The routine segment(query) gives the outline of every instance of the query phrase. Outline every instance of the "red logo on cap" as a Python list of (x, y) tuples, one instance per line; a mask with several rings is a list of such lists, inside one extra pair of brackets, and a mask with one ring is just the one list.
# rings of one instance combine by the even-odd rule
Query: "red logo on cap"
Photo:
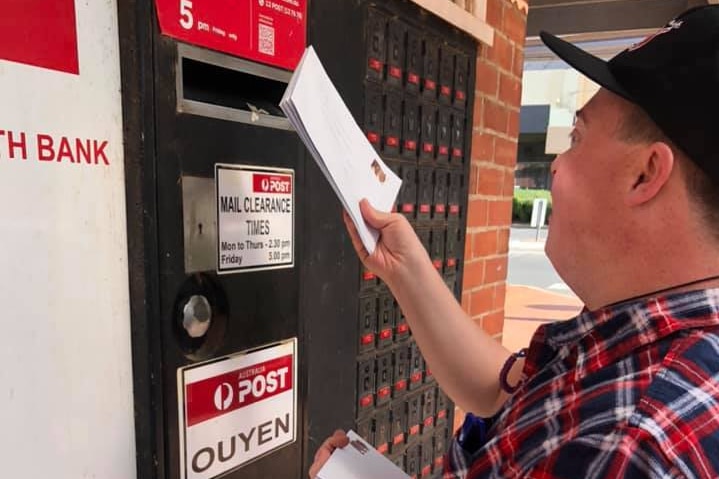
[(627, 51), (635, 51), (651, 42), (655, 38), (661, 35), (680, 28), (684, 22), (680, 20), (673, 20), (668, 23), (668, 25), (662, 28), (653, 34), (649, 36), (640, 42), (629, 47)]

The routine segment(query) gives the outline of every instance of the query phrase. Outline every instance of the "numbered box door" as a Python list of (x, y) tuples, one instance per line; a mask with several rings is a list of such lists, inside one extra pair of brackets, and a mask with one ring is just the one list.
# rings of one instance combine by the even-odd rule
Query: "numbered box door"
[(405, 90), (409, 93), (415, 95), (419, 93), (421, 75), (422, 75), (423, 60), (422, 55), (422, 40), (421, 36), (417, 30), (410, 28), (407, 32), (406, 65), (406, 71)]
[(385, 97), (383, 152), (387, 155), (392, 156), (398, 156), (400, 148), (400, 139), (402, 124), (402, 99), (400, 95), (396, 93), (387, 93)]
[(418, 103), (410, 97), (406, 97), (403, 103), (402, 132), (402, 156), (410, 160), (416, 160), (417, 156), (420, 126), (419, 115), (419, 110)]
[(387, 43), (386, 39), (387, 33), (387, 17), (378, 11), (373, 9), (369, 9), (367, 29), (368, 29), (367, 40), (367, 63), (366, 78), (372, 80), (380, 82), (383, 81), (387, 54)]
[(364, 131), (369, 141), (378, 153), (381, 152), (382, 145), (383, 123), (384, 118), (383, 103), (383, 95), (381, 89), (377, 86), (368, 86), (365, 91), (365, 116)]
[(405, 54), (406, 26), (398, 19), (393, 19), (389, 21), (388, 30), (388, 60), (386, 82), (389, 85), (401, 88), (403, 80), (403, 70), (405, 63)]
[(439, 56), (439, 43), (433, 38), (425, 37), (423, 41), (423, 67), (422, 90), (422, 96), (427, 99), (432, 100), (437, 99), (437, 88), (439, 77), (439, 67), (440, 63)]

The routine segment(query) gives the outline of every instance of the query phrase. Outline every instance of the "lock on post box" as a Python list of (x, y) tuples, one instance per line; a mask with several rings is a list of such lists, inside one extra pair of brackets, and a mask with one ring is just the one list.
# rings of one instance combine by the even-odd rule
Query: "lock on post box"
[(436, 393), (434, 387), (429, 387), (422, 392), (422, 435), (427, 434), (433, 430), (435, 419), (436, 410), (435, 397)]
[(461, 193), (463, 192), (464, 175), (462, 171), (454, 170), (450, 172), (449, 179), (448, 202), (448, 220), (458, 220), (460, 216)]
[(392, 376), (393, 386), (393, 399), (402, 398), (408, 390), (410, 363), (410, 350), (407, 344), (399, 344), (392, 352), (392, 356), (393, 372)]
[(357, 389), (358, 392), (357, 407), (358, 414), (369, 413), (375, 405), (375, 386), (376, 382), (375, 359), (371, 358), (358, 362), (357, 373), (358, 382)]
[(443, 273), (445, 246), (445, 229), (442, 227), (434, 227), (431, 231), (430, 258), (435, 269), (441, 274)]
[(436, 99), (437, 95), (437, 86), (439, 78), (439, 68), (440, 64), (439, 55), (439, 46), (437, 41), (432, 38), (425, 37), (423, 40), (423, 68), (422, 91), (422, 96), (427, 99), (432, 100)]
[(423, 163), (430, 163), (434, 161), (435, 153), (435, 147), (437, 139), (437, 108), (431, 104), (423, 103), (421, 109), (420, 143), (419, 152), (419, 161)]
[(452, 102), (452, 90), (454, 78), (454, 69), (455, 53), (453, 49), (445, 45), (444, 44), (440, 49), (439, 95), (438, 100), (442, 105), (450, 105)]
[(378, 452), (385, 455), (389, 453), (389, 447), (390, 439), (389, 437), (391, 428), (390, 415), (390, 410), (387, 408), (380, 408), (375, 411), (374, 418), (374, 445)]
[(377, 348), (384, 348), (392, 346), (393, 342), (393, 332), (395, 320), (395, 302), (393, 297), (390, 293), (379, 295), (378, 335), (377, 342)]
[(418, 167), (418, 201), (417, 220), (428, 220), (431, 218), (433, 195), (434, 197), (434, 170), (430, 167)]
[(438, 112), (437, 145), (437, 150), (436, 161), (439, 163), (445, 164), (449, 162), (451, 142), (452, 142), (452, 118), (450, 109), (443, 107), (439, 107)]
[(419, 110), (417, 102), (409, 96), (404, 99), (403, 106), (402, 129), (402, 156), (410, 160), (416, 160), (418, 146), (420, 125), (419, 120)]
[(376, 380), (377, 384), (376, 405), (378, 406), (386, 404), (390, 401), (392, 388), (393, 356), (391, 350), (383, 354), (377, 356), (377, 373)]
[(391, 451), (393, 454), (403, 449), (407, 431), (407, 404), (403, 401), (394, 401), (391, 408), (391, 419), (392, 423), (391, 432)]
[(424, 478), (428, 478), (432, 475), (433, 471), (433, 460), (434, 452), (433, 437), (431, 436), (422, 441), (420, 445), (420, 477)]
[(407, 28), (399, 19), (390, 19), (388, 26), (388, 60), (386, 80), (387, 85), (400, 88), (402, 87), (403, 77), (403, 70), (405, 63), (405, 40)]
[(359, 310), (358, 314), (359, 336), (359, 350), (361, 353), (373, 350), (375, 346), (377, 327), (377, 298), (376, 294), (368, 294), (359, 298)]
[(468, 81), (469, 67), (469, 60), (467, 56), (458, 52), (455, 56), (454, 88), (453, 103), (455, 107), (464, 109), (466, 105), (467, 93), (466, 95)]
[(445, 220), (447, 212), (449, 176), (449, 171), (442, 169), (436, 169), (434, 173), (434, 186), (433, 199), (432, 218), (436, 224), (437, 221), (441, 223)]
[(406, 69), (405, 90), (409, 93), (415, 95), (419, 93), (423, 64), (422, 51), (422, 40), (421, 36), (417, 30), (413, 28), (408, 28), (407, 33), (406, 62)]
[(381, 144), (383, 129), (384, 112), (383, 109), (383, 96), (380, 86), (368, 85), (365, 93), (364, 130), (369, 141), (378, 153), (381, 152), (382, 145)]
[(450, 163), (454, 165), (460, 165), (464, 163), (464, 143), (465, 117), (461, 112), (454, 111), (452, 115), (452, 125), (451, 130), (452, 134), (451, 145), (451, 156)]
[(387, 55), (387, 17), (375, 9), (369, 8), (368, 12), (367, 29), (368, 33), (367, 38), (367, 62), (366, 79), (382, 82), (384, 78), (384, 73)]
[(398, 156), (400, 149), (400, 140), (402, 125), (402, 98), (398, 93), (388, 92), (385, 96), (383, 152), (387, 155), (392, 156)]

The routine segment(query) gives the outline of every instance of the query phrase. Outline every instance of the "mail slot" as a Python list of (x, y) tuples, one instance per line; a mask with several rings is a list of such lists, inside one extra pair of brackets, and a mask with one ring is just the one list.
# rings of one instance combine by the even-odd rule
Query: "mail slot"
[(421, 108), (421, 118), (420, 137), (419, 158), (420, 162), (431, 162), (434, 160), (435, 152), (435, 147), (437, 139), (437, 108), (433, 105), (424, 103)]
[(441, 58), (439, 78), (440, 79), (439, 94), (438, 101), (442, 104), (446, 104), (448, 105), (452, 103), (452, 90), (454, 78), (454, 67), (455, 55), (454, 50), (443, 44), (440, 54)]
[(391, 427), (390, 416), (390, 410), (387, 408), (381, 408), (376, 411), (374, 417), (374, 445), (378, 452), (385, 454), (389, 454), (389, 436)]
[(406, 97), (403, 104), (402, 133), (402, 156), (411, 160), (416, 160), (418, 151), (418, 146), (420, 126), (419, 117), (419, 110), (417, 102), (412, 97)]
[(400, 167), (400, 176), (403, 182), (398, 196), (399, 204), (399, 211), (410, 220), (414, 220), (416, 212), (417, 196), (417, 171), (415, 166), (407, 164), (402, 164)]
[(403, 80), (403, 70), (405, 63), (405, 46), (406, 28), (402, 22), (398, 19), (392, 19), (389, 23), (388, 50), (388, 60), (386, 81), (388, 85), (401, 87)]
[(452, 140), (452, 118), (450, 110), (444, 107), (440, 107), (438, 111), (437, 147), (437, 153), (436, 158), (439, 163), (447, 163), (449, 160), (450, 152), (450, 148)]
[(453, 102), (456, 107), (464, 109), (466, 104), (467, 94), (466, 95), (469, 69), (469, 60), (467, 56), (458, 52), (455, 56), (454, 92)]
[(410, 27), (407, 32), (406, 65), (406, 71), (405, 90), (410, 93), (416, 95), (419, 91), (422, 68), (422, 40), (418, 31)]
[(393, 332), (395, 320), (395, 302), (393, 296), (390, 294), (381, 294), (379, 298), (379, 310), (378, 329), (377, 348), (384, 348), (392, 346), (393, 342)]
[(439, 77), (439, 46), (436, 39), (425, 37), (423, 41), (423, 70), (422, 93), (423, 97), (430, 99), (436, 99), (437, 95), (437, 85)]
[(441, 275), (443, 271), (445, 248), (445, 229), (442, 227), (436, 227), (431, 230), (430, 256), (433, 266)]
[(399, 154), (400, 146), (400, 139), (402, 124), (402, 101), (401, 96), (397, 93), (387, 93), (385, 97), (384, 126), (384, 140), (383, 151), (386, 155), (395, 156)]
[(366, 413), (370, 412), (374, 406), (375, 378), (375, 358), (366, 359), (358, 363), (358, 413)]
[(434, 182), (433, 205), (432, 217), (435, 222), (444, 222), (447, 212), (449, 177), (449, 170), (436, 169), (434, 175)]
[(436, 410), (435, 397), (435, 390), (432, 386), (423, 391), (422, 396), (422, 434), (427, 434), (428, 432), (433, 430), (435, 419)]
[(433, 458), (434, 454), (433, 437), (430, 436), (421, 442), (420, 463), (420, 476), (423, 478), (428, 478), (432, 475), (433, 469)]
[(384, 117), (383, 106), (383, 95), (379, 87), (372, 86), (368, 86), (365, 96), (365, 118), (364, 129), (368, 139), (378, 153), (381, 151), (381, 144), (383, 129), (383, 121)]
[(359, 326), (359, 352), (365, 352), (370, 351), (374, 349), (376, 340), (377, 322), (377, 296), (373, 293), (359, 298), (359, 316), (358, 320)]
[(394, 453), (402, 449), (405, 443), (407, 428), (407, 404), (403, 401), (394, 401), (391, 408), (391, 419), (392, 423), (391, 436), (391, 451)]
[(410, 358), (410, 350), (408, 344), (400, 344), (392, 351), (393, 359), (393, 398), (395, 399), (403, 397), (408, 390)]
[(459, 219), (461, 212), (462, 196), (464, 184), (464, 176), (463, 171), (457, 170), (450, 171), (448, 195), (448, 219)]
[(377, 373), (376, 380), (377, 384), (376, 405), (378, 406), (386, 404), (390, 401), (392, 388), (392, 351), (385, 352), (377, 357)]
[(461, 112), (454, 111), (452, 117), (452, 128), (451, 151), (451, 163), (461, 165), (464, 161), (464, 141), (465, 117)]
[(420, 220), (429, 220), (431, 217), (433, 197), (434, 195), (434, 170), (430, 167), (419, 167), (418, 170), (418, 205), (417, 218)]
[(387, 17), (374, 9), (368, 9), (367, 36), (367, 68), (366, 77), (371, 80), (382, 81), (384, 76), (384, 71), (386, 60), (386, 41)]

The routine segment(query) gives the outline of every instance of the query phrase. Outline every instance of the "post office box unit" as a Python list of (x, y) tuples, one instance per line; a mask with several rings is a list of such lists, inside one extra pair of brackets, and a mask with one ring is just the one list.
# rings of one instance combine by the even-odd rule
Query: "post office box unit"
[(401, 343), (410, 337), (410, 331), (409, 326), (403, 313), (399, 305), (396, 302), (395, 315), (395, 343)]
[(462, 230), (457, 222), (449, 222), (447, 228), (445, 246), (445, 258), (444, 273), (445, 277), (453, 276), (457, 273), (459, 252), (458, 247), (460, 244)]
[(423, 63), (422, 96), (429, 100), (434, 100), (437, 96), (437, 85), (439, 77), (439, 45), (437, 39), (426, 35), (423, 40)]
[(439, 94), (438, 100), (441, 104), (450, 105), (452, 102), (452, 92), (454, 77), (455, 55), (455, 51), (451, 48), (443, 44), (440, 49)]
[(445, 164), (449, 162), (451, 142), (452, 142), (452, 122), (451, 109), (444, 107), (440, 107), (438, 110), (437, 146), (436, 161), (441, 164)]
[(379, 406), (389, 403), (391, 398), (393, 363), (392, 351), (388, 351), (385, 353), (377, 355), (376, 369), (377, 367), (376, 378), (376, 405)]
[(371, 444), (374, 444), (374, 430), (373, 428), (374, 420), (372, 416), (365, 416), (367, 417), (362, 417), (356, 420), (356, 430), (357, 434)]
[(449, 171), (442, 169), (436, 169), (434, 173), (434, 189), (433, 196), (432, 219), (436, 222), (442, 223), (445, 220), (447, 212), (449, 178)]
[(466, 105), (469, 68), (469, 58), (465, 55), (461, 53), (457, 53), (455, 57), (454, 90), (453, 101), (454, 106), (459, 108), (464, 109)]
[(418, 201), (417, 220), (428, 220), (431, 218), (433, 197), (434, 195), (434, 171), (432, 167), (418, 167)]
[(388, 24), (388, 53), (386, 83), (391, 86), (401, 88), (403, 80), (403, 75), (405, 60), (406, 36), (407, 28), (403, 22), (399, 19), (391, 19)]
[(424, 365), (424, 361), (419, 348), (415, 341), (411, 341), (410, 346), (410, 371), (409, 390), (415, 390), (421, 387), (423, 381)]
[(400, 344), (394, 348), (392, 352), (393, 366), (393, 372), (392, 376), (393, 386), (393, 399), (403, 398), (408, 390), (410, 363), (410, 348), (408, 344)]
[(378, 348), (386, 348), (393, 345), (393, 334), (395, 319), (395, 302), (393, 296), (389, 293), (384, 293), (379, 296), (378, 330), (377, 345)]
[(368, 358), (358, 362), (358, 367), (357, 376), (358, 380), (357, 389), (358, 393), (357, 406), (358, 416), (370, 413), (374, 407), (375, 401), (376, 368), (375, 358)]
[(436, 392), (434, 387), (428, 387), (422, 391), (422, 434), (428, 434), (433, 430), (435, 423), (436, 406), (435, 402), (436, 398)]
[(445, 246), (445, 231), (444, 227), (434, 227), (431, 231), (430, 258), (435, 269), (441, 274), (443, 273)]
[(366, 48), (367, 54), (367, 63), (366, 78), (372, 80), (380, 82), (383, 81), (387, 54), (387, 26), (388, 18), (380, 12), (372, 8), (368, 9), (367, 32), (367, 44)]
[(391, 407), (391, 421), (392, 425), (391, 430), (391, 451), (393, 454), (403, 449), (406, 442), (407, 426), (407, 404), (403, 401), (393, 401)]
[(430, 163), (434, 161), (435, 157), (435, 149), (437, 138), (437, 109), (435, 105), (427, 103), (423, 103), (421, 107), (420, 140), (419, 153), (419, 161), (422, 163)]
[(409, 96), (404, 99), (403, 106), (402, 129), (402, 157), (413, 161), (417, 159), (417, 153), (420, 127), (419, 114), (419, 108), (416, 100)]
[(378, 316), (377, 311), (377, 295), (371, 293), (359, 297), (358, 323), (359, 327), (359, 352), (364, 353), (373, 350), (375, 347), (377, 327), (377, 320)]
[(417, 168), (412, 164), (403, 163), (400, 168), (400, 173), (399, 175), (403, 182), (400, 190), (398, 194), (398, 211), (411, 221), (415, 219), (417, 198)]
[(423, 359), (425, 369), (424, 372), (424, 383), (427, 384), (434, 384), (436, 381), (432, 371), (429, 365), (426, 360), (427, 359)]
[(449, 398), (446, 395), (440, 388), (436, 388), (436, 425), (446, 425), (448, 420), (450, 404)]
[(416, 479), (419, 477), (420, 471), (420, 444), (416, 443), (411, 445), (407, 447), (406, 456), (406, 472), (411, 478)]
[(390, 433), (391, 429), (390, 412), (389, 408), (380, 408), (375, 411), (374, 418), (374, 445), (378, 452), (385, 455), (389, 453)]
[(422, 55), (422, 37), (416, 29), (410, 28), (407, 31), (406, 56), (406, 67), (405, 90), (409, 93), (415, 95), (419, 93), (421, 75), (422, 75), (423, 60)]
[(376, 287), (378, 283), (378, 279), (375, 274), (370, 271), (363, 266), (360, 269), (360, 291), (364, 292)]
[(421, 393), (412, 393), (406, 397), (407, 411), (407, 442), (411, 442), (413, 438), (417, 438), (421, 431)]
[(367, 87), (365, 94), (364, 125), (365, 133), (369, 141), (379, 154), (383, 145), (381, 144), (383, 129), (384, 112), (383, 105), (383, 94), (379, 85), (371, 85)]
[(448, 220), (458, 220), (461, 215), (461, 207), (464, 190), (464, 172), (461, 170), (452, 170), (450, 172), (448, 194)]
[(463, 113), (454, 110), (452, 113), (452, 124), (451, 131), (452, 135), (451, 144), (451, 152), (450, 163), (454, 165), (460, 165), (464, 163), (465, 124), (465, 117)]
[(432, 436), (425, 438), (421, 443), (420, 448), (420, 477), (425, 478), (431, 478), (433, 471), (433, 457), (434, 453), (433, 438)]
[(399, 155), (400, 147), (400, 140), (402, 125), (402, 98), (399, 93), (389, 92), (385, 95), (384, 112), (384, 123), (383, 154), (390, 156), (395, 156)]

